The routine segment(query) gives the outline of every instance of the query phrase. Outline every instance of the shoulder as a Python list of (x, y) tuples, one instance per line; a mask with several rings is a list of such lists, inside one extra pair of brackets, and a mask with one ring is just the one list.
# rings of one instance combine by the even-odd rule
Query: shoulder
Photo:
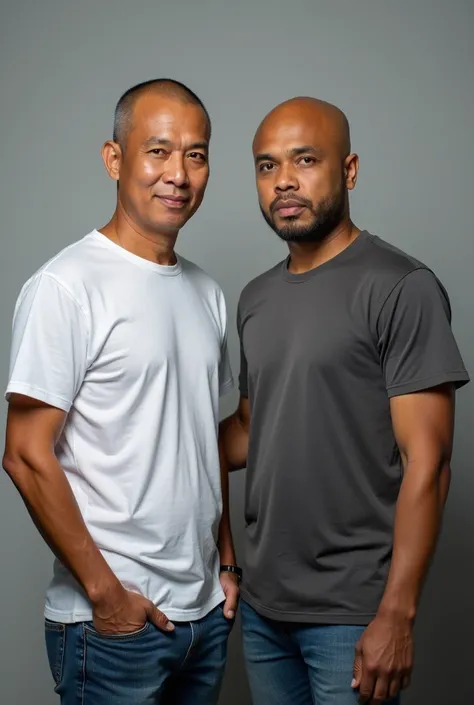
[(379, 237), (366, 232), (366, 240), (365, 257), (368, 270), (375, 275), (386, 278), (390, 281), (395, 283), (411, 272), (421, 269), (429, 269), (424, 263), (411, 255)]
[(366, 290), (370, 295), (371, 302), (376, 302), (379, 309), (389, 300), (391, 300), (401, 292), (410, 296), (440, 295), (449, 302), (446, 290), (434, 272), (428, 265), (384, 240), (376, 236), (366, 233), (366, 244), (361, 262), (362, 271), (360, 280)]
[(183, 275), (188, 283), (190, 283), (195, 292), (202, 300), (206, 302), (214, 317), (218, 320), (222, 331), (226, 330), (227, 322), (227, 311), (225, 298), (222, 289), (219, 285), (209, 274), (196, 264), (179, 255)]
[(391, 290), (384, 302), (381, 311), (382, 315), (392, 312), (398, 308), (416, 316), (422, 311), (426, 312), (434, 310), (445, 313), (449, 320), (451, 320), (451, 305), (447, 290), (432, 270), (424, 266), (411, 271), (401, 278)]
[(223, 293), (221, 288), (218, 284), (208, 273), (195, 263), (180, 256), (179, 257), (183, 274), (192, 285), (199, 290), (202, 295), (207, 295), (211, 297), (223, 298)]
[(68, 297), (80, 305), (84, 297), (83, 293), (88, 277), (88, 269), (93, 257), (91, 250), (93, 239), (88, 235), (64, 248), (39, 268), (23, 285), (19, 295), (17, 304), (28, 295), (33, 296), (42, 292), (47, 297), (55, 294), (59, 297)]

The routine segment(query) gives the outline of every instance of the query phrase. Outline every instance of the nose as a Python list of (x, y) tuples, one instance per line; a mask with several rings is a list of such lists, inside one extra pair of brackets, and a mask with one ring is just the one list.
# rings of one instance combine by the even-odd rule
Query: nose
[(185, 188), (189, 185), (189, 181), (184, 158), (182, 154), (175, 152), (172, 157), (168, 160), (166, 172), (163, 175), (163, 180), (167, 183), (172, 184), (179, 188)]
[(275, 186), (275, 192), (285, 192), (289, 190), (297, 190), (299, 187), (298, 181), (295, 173), (293, 169), (288, 165), (282, 164), (278, 170), (277, 175)]

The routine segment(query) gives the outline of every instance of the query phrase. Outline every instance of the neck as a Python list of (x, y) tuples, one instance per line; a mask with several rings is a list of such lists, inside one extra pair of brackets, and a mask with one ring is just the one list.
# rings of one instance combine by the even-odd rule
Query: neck
[(101, 228), (101, 232), (107, 237), (125, 249), (134, 254), (145, 259), (161, 265), (168, 266), (175, 265), (177, 260), (174, 250), (178, 232), (166, 233), (160, 233), (148, 230), (135, 224), (125, 212), (119, 202), (113, 216), (107, 225)]
[(339, 254), (355, 240), (361, 231), (349, 220), (341, 222), (325, 239), (319, 242), (310, 242), (300, 243), (292, 242), (288, 243), (290, 253), (289, 272), (296, 274), (301, 274), (317, 267), (323, 264)]

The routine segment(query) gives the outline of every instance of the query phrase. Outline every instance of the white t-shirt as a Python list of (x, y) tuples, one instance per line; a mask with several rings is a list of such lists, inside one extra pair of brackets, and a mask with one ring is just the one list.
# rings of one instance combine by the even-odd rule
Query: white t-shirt
[[(217, 441), (219, 395), (229, 390), (233, 384), (227, 353), (225, 300), (220, 289), (200, 268), (180, 257), (175, 266), (161, 266), (130, 253), (95, 230), (48, 261), (24, 286), (15, 307), (10, 375), (6, 396), (14, 392), (34, 397), (69, 413), (56, 452), (90, 533), (121, 584), (148, 597), (172, 620), (199, 620), (225, 598), (219, 582), (219, 559), (216, 543), (222, 506)], [(53, 621), (72, 622), (92, 619), (92, 609), (81, 588), (59, 561), (55, 562), (53, 579), (47, 591), (45, 616)]]

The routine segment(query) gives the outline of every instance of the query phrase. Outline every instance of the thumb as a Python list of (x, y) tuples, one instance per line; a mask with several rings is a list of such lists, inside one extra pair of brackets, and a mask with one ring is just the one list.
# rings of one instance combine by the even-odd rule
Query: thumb
[(162, 612), (151, 602), (147, 610), (147, 616), (148, 620), (152, 623), (159, 629), (167, 632), (174, 631), (175, 627), (169, 620), (166, 615)]
[(238, 589), (233, 590), (229, 589), (226, 593), (226, 597), (225, 602), (223, 608), (224, 616), (229, 619), (233, 619), (236, 613), (238, 602)]
[(353, 668), (353, 679), (351, 685), (352, 688), (355, 689), (359, 688), (360, 686), (362, 675), (362, 655), (360, 649), (356, 647), (356, 650)]

